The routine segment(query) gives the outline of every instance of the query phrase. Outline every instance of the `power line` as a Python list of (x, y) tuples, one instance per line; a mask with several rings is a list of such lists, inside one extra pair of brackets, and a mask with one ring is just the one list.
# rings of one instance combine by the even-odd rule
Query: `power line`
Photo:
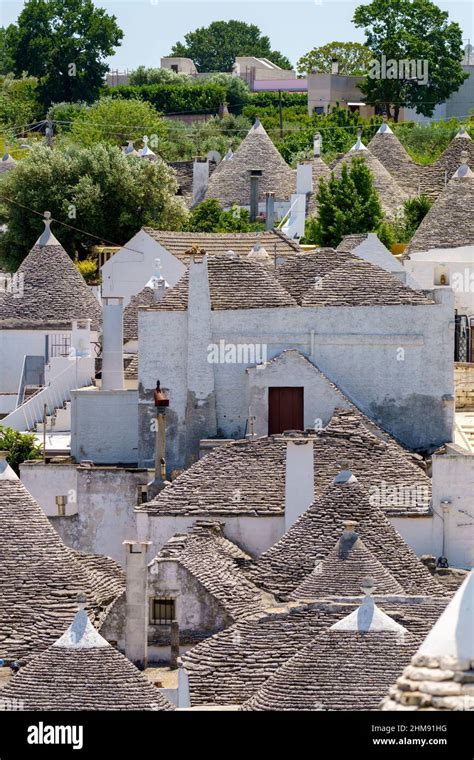
[[(143, 251), (136, 249), (134, 249), (126, 245), (119, 244), (96, 235), (64, 222), (51, 216), (50, 221), (77, 232), (100, 241), (105, 244), (113, 247), (122, 248), (129, 251), (143, 255)], [(10, 198), (0, 193), (0, 199), (4, 200), (44, 219), (44, 212), (39, 212), (33, 209), (28, 206)]]

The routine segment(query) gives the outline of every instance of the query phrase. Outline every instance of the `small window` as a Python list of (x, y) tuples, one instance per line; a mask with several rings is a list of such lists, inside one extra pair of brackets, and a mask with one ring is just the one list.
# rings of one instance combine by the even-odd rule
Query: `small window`
[(178, 73), (179, 69), (177, 64), (173, 64), (171, 65), (171, 69), (174, 73)]
[(151, 606), (151, 622), (158, 625), (168, 625), (175, 620), (175, 600), (170, 598), (153, 598)]

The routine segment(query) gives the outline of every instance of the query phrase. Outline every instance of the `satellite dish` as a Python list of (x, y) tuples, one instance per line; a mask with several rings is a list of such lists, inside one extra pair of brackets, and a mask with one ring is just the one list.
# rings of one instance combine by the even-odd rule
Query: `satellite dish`
[(209, 161), (213, 161), (217, 164), (218, 164), (222, 161), (220, 153), (216, 150), (212, 150), (207, 153), (207, 157)]

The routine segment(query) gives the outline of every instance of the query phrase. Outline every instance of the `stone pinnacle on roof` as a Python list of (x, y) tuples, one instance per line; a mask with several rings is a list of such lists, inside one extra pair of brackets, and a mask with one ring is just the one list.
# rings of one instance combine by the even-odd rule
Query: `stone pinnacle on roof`
[(360, 633), (366, 633), (370, 631), (382, 632), (383, 631), (405, 634), (407, 630), (381, 610), (374, 602), (373, 595), (375, 588), (370, 579), (366, 579), (366, 583), (361, 588), (365, 594), (364, 598), (361, 604), (358, 608), (341, 620), (331, 626), (329, 630), (344, 631), (352, 631)]
[(123, 149), (123, 153), (128, 156), (138, 156), (141, 154), (135, 149), (134, 145), (134, 141), (132, 140), (128, 140), (127, 143), (127, 147), (126, 145)]
[(0, 162), (0, 172), (6, 171), (12, 168), (16, 165), (17, 161), (10, 155), (9, 150), (9, 143), (5, 142), (5, 152)]
[(353, 147), (351, 148), (351, 152), (362, 151), (367, 151), (367, 148), (362, 141), (362, 130), (358, 128), (357, 133), (357, 140)]
[(460, 128), (455, 136), (455, 138), (464, 138), (470, 140), (472, 139), (466, 129), (464, 124), (461, 124)]
[(388, 120), (386, 115), (384, 115), (383, 120), (383, 122), (379, 128), (376, 134), (393, 134), (393, 132), (388, 124)]
[(461, 151), (461, 164), (453, 175), (453, 179), (463, 179), (467, 177), (472, 178), (474, 177), (474, 174), (468, 165), (468, 161), (469, 155), (467, 151)]
[(82, 603), (72, 623), (64, 634), (54, 643), (32, 660), (13, 677), (2, 692), (2, 697), (22, 701), (25, 710), (86, 710), (90, 711), (107, 710), (170, 710), (175, 709), (150, 682), (130, 661), (110, 644), (93, 628)]
[(9, 452), (5, 451), (0, 451), (0, 481), (4, 481), (9, 480), (14, 481), (18, 481), (19, 479), (15, 472), (13, 470), (8, 463), (6, 458)]
[(50, 228), (51, 222), (51, 214), (49, 211), (45, 211), (43, 221), (45, 228), (36, 243), (40, 248), (44, 248), (46, 246), (60, 246), (60, 243), (52, 233)]
[(251, 128), (250, 128), (249, 132), (259, 133), (260, 134), (266, 134), (266, 132), (259, 118), (257, 117), (256, 117), (255, 121)]
[(474, 695), (472, 686), (474, 658), (474, 572), (471, 571), (447, 606), (406, 668), (389, 691), (382, 704), (382, 710), (474, 710)]
[(140, 157), (145, 158), (150, 160), (154, 160), (156, 159), (156, 155), (148, 146), (149, 138), (145, 135), (143, 139), (144, 146), (139, 152)]
[(232, 148), (229, 147), (222, 160), (224, 162), (231, 160), (233, 156), (233, 153)]

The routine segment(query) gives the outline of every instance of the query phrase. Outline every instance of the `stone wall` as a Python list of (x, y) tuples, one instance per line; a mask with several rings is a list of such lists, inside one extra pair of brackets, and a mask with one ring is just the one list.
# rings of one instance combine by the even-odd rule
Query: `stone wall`
[(470, 409), (474, 410), (474, 364), (470, 363), (455, 363), (455, 386), (456, 410), (466, 409)]

